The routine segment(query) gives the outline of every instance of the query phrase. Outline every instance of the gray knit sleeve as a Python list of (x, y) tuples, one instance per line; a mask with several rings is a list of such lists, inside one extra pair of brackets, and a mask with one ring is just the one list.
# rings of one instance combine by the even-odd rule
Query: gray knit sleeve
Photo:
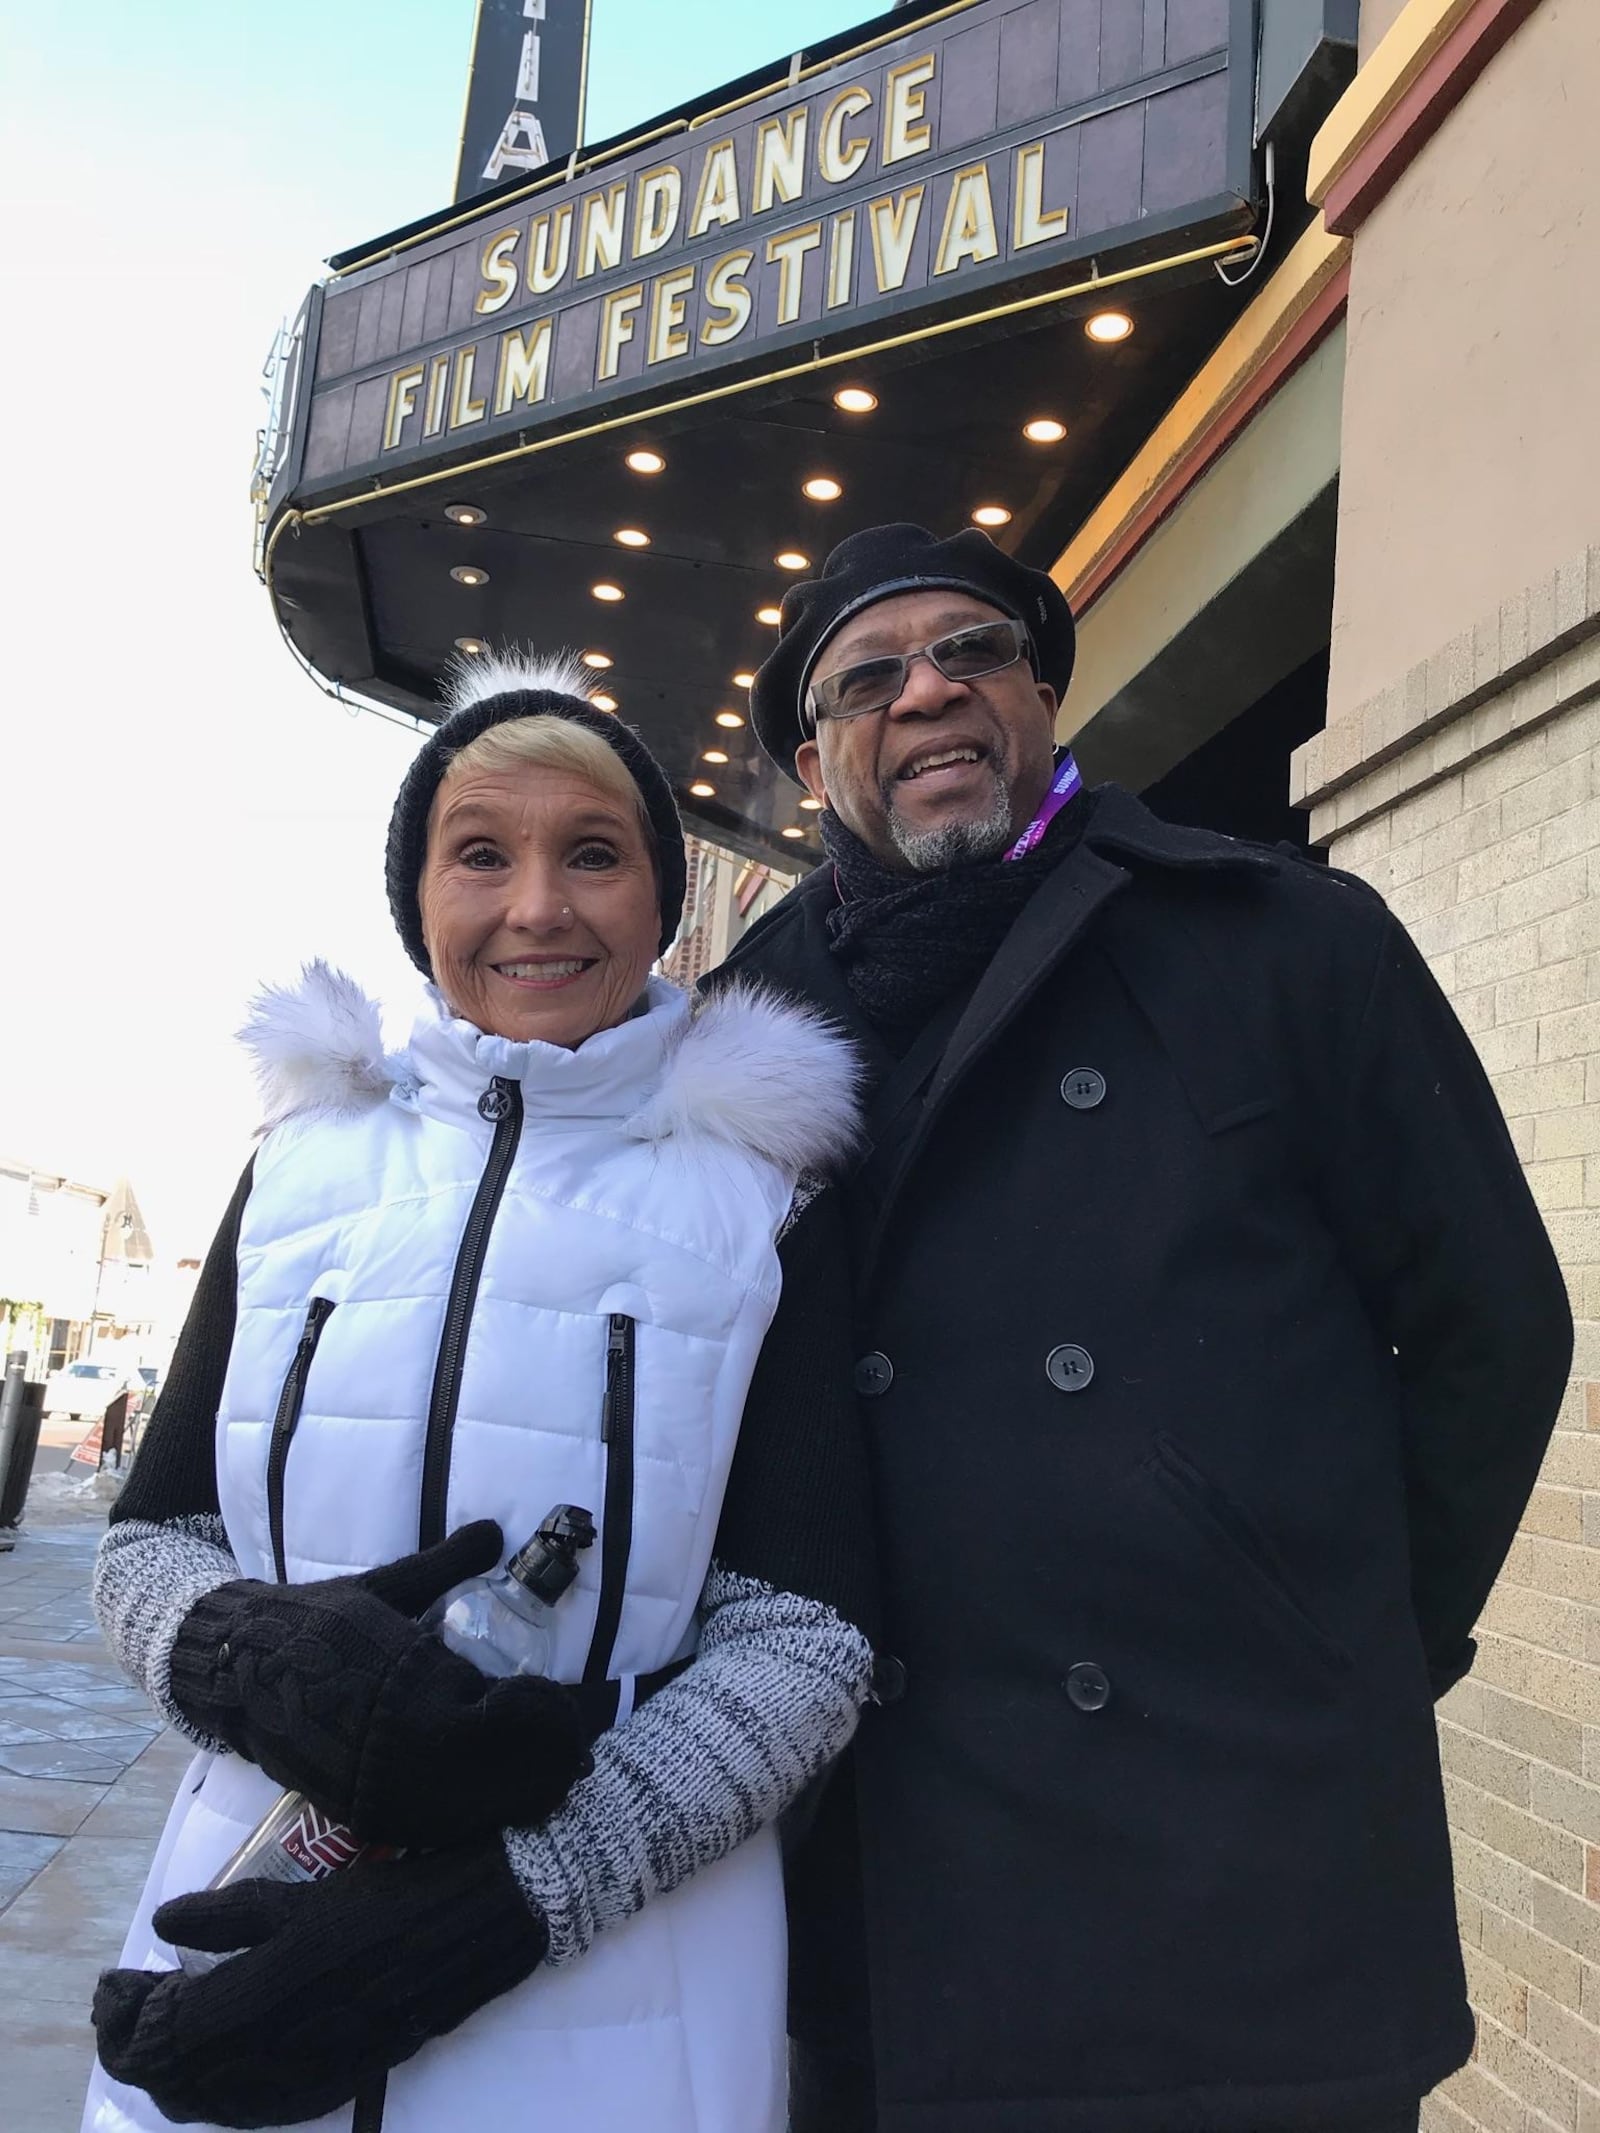
[(869, 1690), (873, 1659), (867, 1637), (820, 1602), (785, 1593), (714, 1564), (704, 1592), (700, 1653), (687, 1671), (594, 1745), (594, 1769), (543, 1826), (505, 1833), (506, 1850), (520, 1887), (549, 1924), (549, 1963), (566, 1963), (585, 1953), (598, 1932), (622, 1922), (771, 1823), (849, 1742)]
[(169, 1675), (172, 1647), (185, 1616), (203, 1595), (241, 1576), (220, 1515), (198, 1514), (154, 1522), (131, 1519), (110, 1526), (97, 1551), (92, 1584), (92, 1603), (107, 1644), (128, 1675), (145, 1690), (163, 1717), (198, 1747), (227, 1753), (225, 1744), (201, 1734), (187, 1722), (171, 1696)]

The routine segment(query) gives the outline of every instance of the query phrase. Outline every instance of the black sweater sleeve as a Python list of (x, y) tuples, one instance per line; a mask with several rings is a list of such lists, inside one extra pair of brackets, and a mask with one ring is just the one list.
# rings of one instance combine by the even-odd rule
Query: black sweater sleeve
[(204, 1263), (163, 1389), (125, 1484), (110, 1512), (111, 1524), (133, 1519), (157, 1523), (175, 1518), (219, 1513), (215, 1449), (215, 1426), (235, 1329), (238, 1241), (243, 1211), (253, 1180), (253, 1157), (240, 1179)]
[(842, 1195), (829, 1186), (810, 1197), (779, 1243), (782, 1294), (753, 1375), (714, 1550), (724, 1570), (824, 1604), (876, 1643), (879, 1616), (872, 1537), (868, 1463), (854, 1373), (852, 1271)]

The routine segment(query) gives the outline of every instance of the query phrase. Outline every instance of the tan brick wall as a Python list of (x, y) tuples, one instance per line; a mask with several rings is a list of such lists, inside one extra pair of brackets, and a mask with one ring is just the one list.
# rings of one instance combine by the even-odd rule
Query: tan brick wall
[(1452, 1828), (1463, 1945), (1479, 2034), (1474, 2060), (1424, 2105), (1427, 2133), (1600, 2133), (1600, 552), (1562, 569), (1565, 607), (1558, 619), (1555, 577), (1522, 594), (1361, 711), (1362, 746), (1330, 750), (1332, 729), (1299, 753), (1296, 780), (1333, 861), (1373, 882), (1411, 930), (1482, 1054), (1564, 1268), (1577, 1317), (1575, 1371), (1536, 1493), (1480, 1625), (1477, 1667), (1440, 1707), (1439, 1740)]

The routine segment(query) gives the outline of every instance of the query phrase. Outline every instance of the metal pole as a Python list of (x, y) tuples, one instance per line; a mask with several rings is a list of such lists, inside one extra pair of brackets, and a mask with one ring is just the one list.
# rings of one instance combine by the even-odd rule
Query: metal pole
[[(5, 1494), (5, 1483), (21, 1424), (27, 1351), (13, 1349), (6, 1357), (3, 1386), (0, 1390), (0, 1497)], [(0, 1538), (0, 1549), (8, 1550), (14, 1546), (14, 1540)]]

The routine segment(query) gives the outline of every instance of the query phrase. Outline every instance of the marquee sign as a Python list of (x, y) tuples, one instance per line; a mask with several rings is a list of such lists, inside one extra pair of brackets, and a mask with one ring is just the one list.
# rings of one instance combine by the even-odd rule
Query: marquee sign
[(658, 407), (740, 376), (760, 375), (921, 322), (977, 315), (1020, 287), (1047, 288), (1153, 247), (1238, 227), (1250, 192), (1252, 0), (969, 0), (727, 108), (708, 110), (572, 176), (553, 174), (343, 275), (326, 288), (289, 482), (301, 507), (613, 412)]

